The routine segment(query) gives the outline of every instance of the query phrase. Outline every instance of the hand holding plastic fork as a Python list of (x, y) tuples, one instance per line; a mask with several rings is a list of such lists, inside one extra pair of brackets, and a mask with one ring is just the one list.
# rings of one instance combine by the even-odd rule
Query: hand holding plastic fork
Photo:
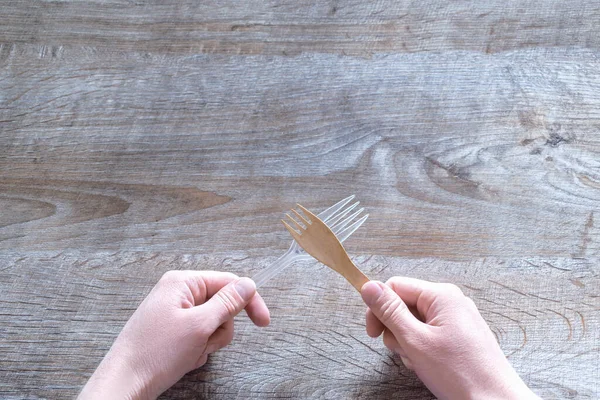
[[(344, 199), (327, 209), (317, 215), (321, 220), (327, 224), (341, 242), (343, 242), (349, 237), (365, 222), (369, 215), (367, 214), (356, 220), (364, 210), (364, 208), (359, 209), (350, 215), (347, 215), (360, 204), (358, 201), (345, 208), (344, 207), (356, 197), (353, 195)], [(295, 261), (314, 259), (300, 247), (296, 241), (293, 241), (288, 251), (271, 265), (258, 273), (252, 278), (258, 288)]]

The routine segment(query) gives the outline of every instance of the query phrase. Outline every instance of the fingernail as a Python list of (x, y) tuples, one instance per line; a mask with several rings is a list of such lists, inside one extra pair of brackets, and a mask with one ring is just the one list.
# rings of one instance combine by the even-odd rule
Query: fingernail
[(235, 289), (245, 302), (246, 301), (250, 300), (254, 294), (256, 289), (255, 283), (251, 279), (247, 278), (242, 278), (235, 283)]
[(362, 297), (364, 301), (369, 307), (375, 304), (377, 300), (383, 292), (381, 287), (378, 282), (374, 281), (369, 281), (362, 287), (361, 292)]

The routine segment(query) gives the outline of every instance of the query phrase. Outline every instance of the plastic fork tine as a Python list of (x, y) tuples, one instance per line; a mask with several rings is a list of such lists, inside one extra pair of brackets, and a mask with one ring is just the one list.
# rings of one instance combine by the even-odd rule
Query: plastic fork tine
[(336, 237), (341, 241), (345, 241), (349, 237), (364, 223), (369, 216), (369, 214), (365, 214), (365, 215), (355, 222), (338, 233), (336, 233)]
[(328, 222), (328, 220), (355, 198), (355, 194), (350, 196), (342, 200), (330, 207), (318, 214), (318, 217), (324, 222)]
[[(286, 213), (287, 218), (292, 221), (300, 232), (300, 233), (306, 229), (305, 227), (304, 227), (298, 222), (288, 214)], [(294, 211), (293, 209), (292, 211)]]
[(296, 216), (300, 219), (302, 223), (304, 223), (307, 228), (310, 224), (310, 222), (306, 220), (303, 216), (294, 209), (292, 209), (292, 210)]
[(361, 203), (358, 201), (353, 204), (349, 206), (329, 221), (327, 222), (328, 226), (332, 226), (334, 225), (343, 218), (351, 211), (359, 205)]
[(336, 230), (338, 231), (342, 229), (350, 223), (359, 215), (364, 211), (364, 208), (361, 208), (349, 216), (347, 217), (342, 221), (337, 223), (331, 227), (331, 230), (335, 232)]
[[(253, 276), (253, 279), (256, 283), (257, 287), (260, 287), (291, 264), (294, 260), (307, 260), (313, 258), (308, 254), (299, 246), (298, 241), (302, 236), (302, 232), (298, 232), (284, 221), (282, 221), (294, 239), (295, 239), (286, 253), (276, 261), (268, 267), (262, 270)], [(331, 206), (317, 215), (320, 220), (331, 225), (331, 220), (337, 217), (337, 214), (343, 210), (355, 197), (353, 194)], [(367, 216), (363, 216), (359, 221), (354, 222), (351, 226), (341, 229), (339, 223), (333, 231), (340, 241), (344, 241), (356, 231), (362, 224), (366, 220)]]

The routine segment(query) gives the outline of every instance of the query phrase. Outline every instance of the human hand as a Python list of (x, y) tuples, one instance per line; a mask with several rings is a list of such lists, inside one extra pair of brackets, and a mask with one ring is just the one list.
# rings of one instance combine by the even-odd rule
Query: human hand
[(366, 327), (368, 335), (375, 338), (383, 334), (383, 343), (391, 350), (398, 354), (407, 368), (412, 369), (435, 396), (441, 399), (539, 399), (523, 382), (505, 357), (494, 336), (471, 299), (465, 296), (457, 286), (443, 283), (435, 283), (403, 277), (393, 277), (384, 284), (376, 281), (366, 282), (361, 291), (363, 299), (369, 307), (366, 316)]
[(229, 344), (233, 337), (234, 330), (233, 317), (243, 309), (257, 326), (267, 326), (270, 321), (269, 311), (256, 289), (254, 282), (248, 278), (238, 278), (235, 274), (212, 271), (168, 271), (160, 280), (129, 319), (107, 354), (80, 394), (79, 399), (108, 398), (122, 398), (135, 399), (156, 398), (188, 372), (205, 364), (209, 355)]

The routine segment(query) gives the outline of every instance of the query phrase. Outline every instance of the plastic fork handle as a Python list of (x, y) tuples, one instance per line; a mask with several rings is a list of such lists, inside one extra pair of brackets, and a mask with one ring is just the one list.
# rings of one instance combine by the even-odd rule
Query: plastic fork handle
[(295, 261), (296, 257), (292, 252), (288, 250), (287, 252), (268, 267), (263, 269), (252, 277), (255, 283), (257, 288), (261, 286), (288, 266)]

